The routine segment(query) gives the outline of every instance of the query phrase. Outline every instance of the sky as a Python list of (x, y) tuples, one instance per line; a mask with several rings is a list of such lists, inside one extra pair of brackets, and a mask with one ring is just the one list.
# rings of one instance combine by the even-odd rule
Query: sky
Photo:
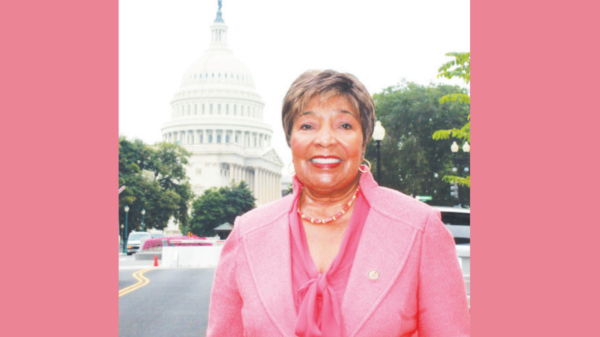
[[(404, 80), (421, 84), (438, 83), (462, 85), (458, 80), (436, 79), (437, 69), (450, 59), (445, 52), (470, 52), (470, 8), (468, 0), (369, 0), (301, 0), (223, 0), (222, 16), (228, 27), (228, 45), (234, 55), (246, 65), (253, 76), (256, 88), (264, 103), (265, 121), (273, 126), (273, 145), (286, 166), (291, 162), (291, 152), (286, 143), (281, 124), (281, 110), (283, 98), (293, 81), (304, 71), (312, 69), (330, 69), (355, 75), (366, 87), (371, 94), (377, 93)], [(151, 144), (162, 140), (161, 127), (171, 116), (170, 102), (178, 89), (185, 70), (208, 48), (210, 41), (210, 26), (215, 19), (218, 6), (218, 0), (119, 0), (119, 133), (130, 138), (137, 138)], [(284, 166), (282, 173), (287, 174)]]

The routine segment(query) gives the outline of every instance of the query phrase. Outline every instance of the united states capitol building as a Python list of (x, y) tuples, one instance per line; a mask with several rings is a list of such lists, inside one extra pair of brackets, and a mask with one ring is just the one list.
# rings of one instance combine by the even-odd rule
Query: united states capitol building
[(272, 146), (272, 127), (263, 121), (265, 105), (255, 88), (252, 74), (244, 64), (234, 56), (227, 44), (228, 27), (223, 20), (220, 1), (216, 19), (210, 27), (211, 43), (200, 58), (190, 65), (184, 74), (180, 87), (171, 102), (171, 118), (161, 128), (163, 140), (180, 144), (186, 148), (191, 154), (186, 170), (195, 195), (200, 195), (205, 190), (212, 187), (229, 186), (232, 181), (239, 182), (243, 180), (247, 183), (257, 199), (257, 205), (262, 205), (280, 198), (282, 190), (281, 175), (283, 163)]

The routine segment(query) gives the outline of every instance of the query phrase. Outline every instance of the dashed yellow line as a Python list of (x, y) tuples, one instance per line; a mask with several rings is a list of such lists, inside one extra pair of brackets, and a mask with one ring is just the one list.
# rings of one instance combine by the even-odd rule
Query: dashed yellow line
[(152, 270), (154, 269), (144, 269), (134, 273), (133, 276), (138, 282), (132, 285), (122, 289), (119, 292), (119, 297), (123, 296), (140, 288), (146, 285), (150, 282), (143, 274), (148, 271)]

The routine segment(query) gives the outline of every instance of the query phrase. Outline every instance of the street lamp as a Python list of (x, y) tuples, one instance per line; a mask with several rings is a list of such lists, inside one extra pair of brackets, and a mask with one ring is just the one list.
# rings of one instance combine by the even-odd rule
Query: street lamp
[(125, 225), (124, 240), (123, 253), (126, 254), (127, 254), (127, 233), (128, 215), (129, 207), (126, 205), (124, 208), (124, 210), (126, 214)]
[(143, 231), (145, 231), (145, 229), (144, 216), (146, 212), (144, 208), (141, 213), (143, 217), (142, 219)]
[[(457, 154), (459, 150), (459, 146), (455, 141), (451, 146), (453, 166), (452, 171), (459, 174), (457, 167), (458, 158), (456, 158), (456, 154)], [(463, 204), (462, 199), (462, 193), (460, 193), (460, 186), (456, 186), (456, 193), (458, 197), (461, 208)], [(468, 142), (465, 142), (462, 148), (464, 153), (470, 153), (470, 146)], [(465, 166), (464, 171), (464, 173), (469, 172), (469, 168)]]
[(463, 151), (467, 153), (470, 153), (470, 146), (468, 142), (465, 142), (463, 146)]
[[(121, 236), (122, 240), (124, 237), (124, 226), (122, 223), (120, 227), (121, 228), (122, 238)], [(123, 241), (123, 246), (125, 246), (125, 242)]]
[(453, 142), (452, 146), (451, 144), (451, 150), (453, 153), (457, 153), (459, 148), (459, 147), (456, 142)]
[(380, 121), (376, 121), (376, 124), (374, 128), (373, 138), (376, 142), (377, 162), (377, 183), (380, 184), (381, 163), (380, 156), (380, 145), (382, 140), (385, 136), (385, 130), (382, 126)]

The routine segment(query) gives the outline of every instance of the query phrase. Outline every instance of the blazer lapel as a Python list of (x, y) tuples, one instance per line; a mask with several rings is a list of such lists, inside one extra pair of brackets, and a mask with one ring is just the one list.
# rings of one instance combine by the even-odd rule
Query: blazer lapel
[(291, 274), (290, 232), (288, 222), (288, 214), (286, 213), (274, 222), (244, 235), (243, 240), (245, 249), (253, 279), (263, 306), (273, 322), (284, 336), (294, 335), (295, 322), (297, 314), (293, 300)]
[[(406, 261), (411, 250), (417, 233), (416, 229), (409, 226), (405, 226), (380, 213), (372, 206), (365, 222), (343, 299), (341, 308), (344, 319), (345, 330), (347, 336), (353, 336), (357, 333), (381, 302), (398, 277)], [(370, 173), (366, 173), (361, 180), (361, 187), (366, 199), (373, 205), (373, 191), (377, 186)], [(371, 270), (377, 272), (370, 275)]]

